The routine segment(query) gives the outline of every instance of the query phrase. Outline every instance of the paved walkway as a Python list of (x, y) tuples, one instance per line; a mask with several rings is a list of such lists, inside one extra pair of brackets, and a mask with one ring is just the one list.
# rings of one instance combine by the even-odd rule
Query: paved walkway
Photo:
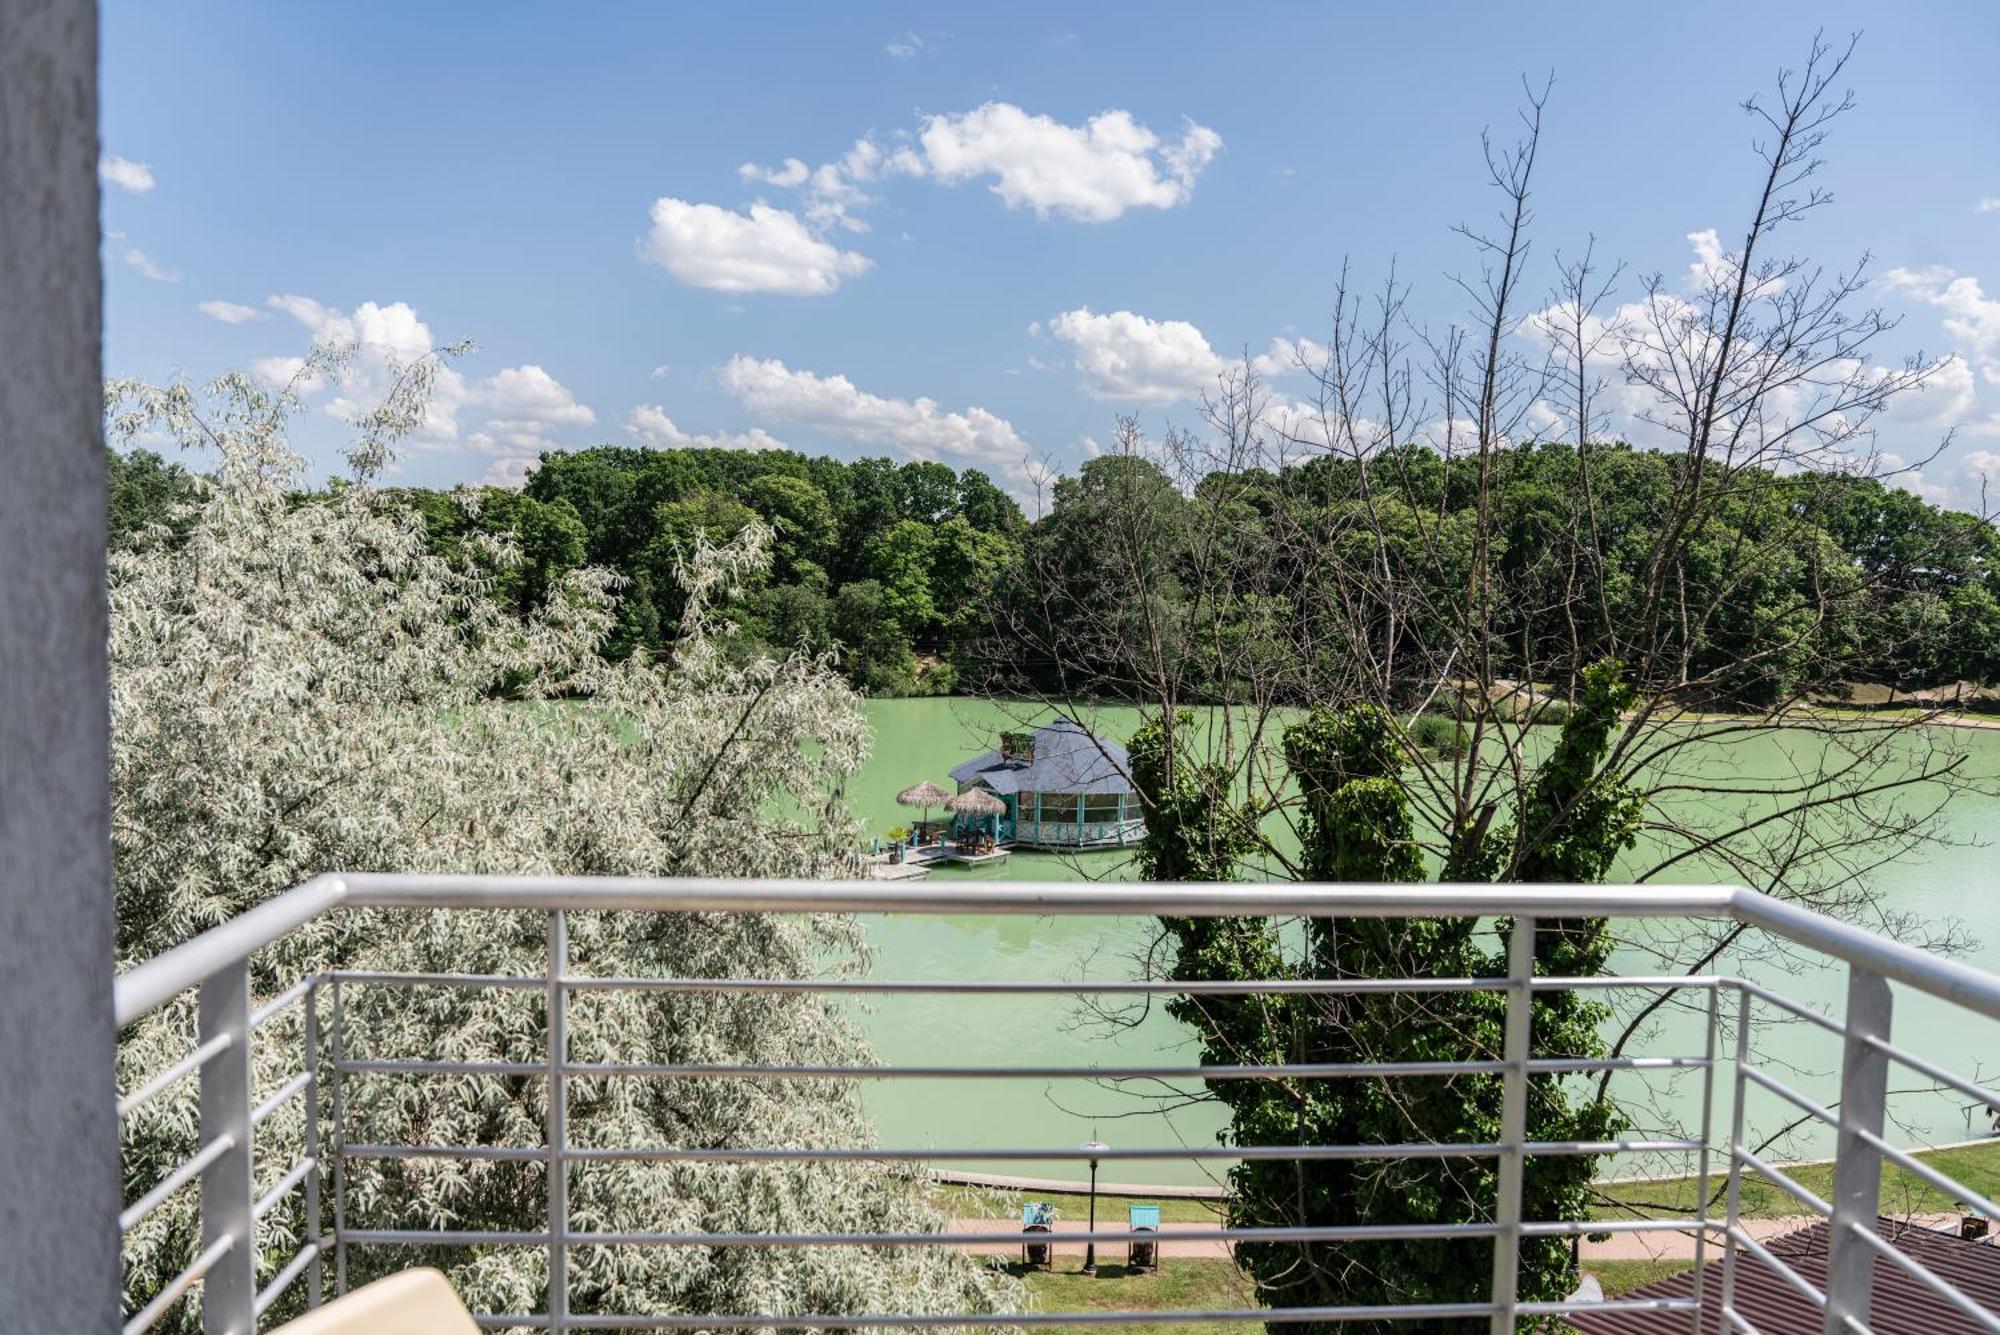
[[(1175, 1241), (1172, 1236), (1177, 1232), (1212, 1230), (1221, 1226), (1219, 1218), (1215, 1225), (1167, 1222), (1162, 1224), (1160, 1236), (1160, 1255), (1164, 1258), (1197, 1258), (1226, 1259), (1230, 1256), (1228, 1242), (1215, 1239)], [(1018, 1217), (1012, 1219), (954, 1219), (950, 1228), (951, 1233), (1020, 1233), (1022, 1225)], [(1062, 1235), (1088, 1232), (1087, 1222), (1082, 1220), (1059, 1220), (1054, 1223), (1055, 1251), (1058, 1256), (1083, 1256), (1087, 1243), (1062, 1241)], [(978, 1254), (1019, 1255), (1021, 1244), (971, 1243), (965, 1249)], [(1124, 1245), (1118, 1242), (1099, 1242), (1100, 1260), (1124, 1259)], [(1124, 1231), (1124, 1220), (1099, 1219), (1099, 1232)]]
[[(1693, 1262), (1696, 1238), (1692, 1231), (1658, 1230), (1618, 1233), (1603, 1241), (1584, 1240), (1581, 1245), (1582, 1260), (1677, 1260)], [(1225, 1259), (1230, 1255), (1227, 1242), (1213, 1239), (1173, 1240), (1176, 1232), (1211, 1230), (1222, 1225), (1219, 1218), (1216, 1224), (1164, 1223), (1161, 1230), (1161, 1255), (1165, 1258), (1188, 1257)], [(1743, 1220), (1743, 1229), (1761, 1243), (1819, 1222), (1819, 1215)], [(1017, 1233), (1022, 1229), (1018, 1219), (954, 1219), (950, 1233)], [(1085, 1220), (1058, 1220), (1054, 1226), (1056, 1255), (1083, 1256), (1087, 1244), (1062, 1241), (1062, 1234), (1088, 1232)], [(1950, 1214), (1912, 1216), (1909, 1222), (1923, 1228), (1955, 1229), (1958, 1216)], [(964, 1246), (973, 1253), (1018, 1255), (1020, 1244), (971, 1243)], [(1122, 1243), (1099, 1243), (1100, 1255), (1107, 1259), (1123, 1259)], [(1720, 1256), (1720, 1228), (1710, 1231), (1706, 1255), (1712, 1260)], [(1122, 1231), (1122, 1220), (1100, 1220), (1100, 1232)]]

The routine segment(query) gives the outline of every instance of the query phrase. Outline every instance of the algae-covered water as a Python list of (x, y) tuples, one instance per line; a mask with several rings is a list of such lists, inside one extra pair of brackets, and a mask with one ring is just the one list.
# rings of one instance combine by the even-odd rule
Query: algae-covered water
[[(969, 1148), (1067, 1146), (1095, 1137), (1115, 1146), (1213, 1145), (1222, 1120), (1217, 1110), (1158, 1085), (1110, 1087), (1087, 1081), (910, 1079), (867, 1083), (864, 1092), (884, 1146)], [(899, 996), (873, 999), (863, 1022), (884, 1064), (1126, 1065), (1197, 1060), (1186, 1030), (1157, 1009), (1094, 1013), (1068, 997)], [(1067, 916), (1021, 917), (899, 915), (869, 919), (875, 976), (885, 979), (1116, 979), (1133, 977), (1157, 933), (1150, 921)], [(2000, 971), (2000, 856), (1983, 841), (2000, 836), (2000, 799), (1962, 794), (1946, 806), (1940, 827), (1951, 843), (1868, 870), (1882, 911), (1933, 928), (1957, 920), (1973, 940), (1961, 959)], [(944, 782), (952, 765), (993, 745), (998, 730), (1046, 720), (1046, 708), (955, 699), (868, 701), (875, 748), (848, 795), (876, 835), (912, 819), (894, 794), (924, 778)], [(1681, 797), (1683, 816), (1717, 822), (1754, 811), (1820, 741), (1772, 728), (1705, 743), (1678, 768), (1743, 789), (1741, 796)], [(2000, 1076), (2000, 1029), (1898, 988), (1897, 1039), (1967, 1075)], [(1987, 1119), (1967, 1116), (1963, 1097), (1927, 1091), (1922, 1080), (1893, 1076), (1892, 1131), (1904, 1143), (1942, 1143), (1984, 1133)], [(994, 867), (934, 870), (934, 880), (1009, 879), (1059, 882), (1133, 877), (1129, 854), (1018, 854)], [(1765, 1032), (1759, 1045), (1800, 1089), (1825, 1103), (1837, 1100), (1837, 1051), (1817, 1033), (1795, 1025)], [(1655, 1074), (1621, 1078), (1620, 1090), (1646, 1130), (1699, 1124), (1700, 1078)], [(1784, 955), (1759, 959), (1746, 971), (1786, 994), (1839, 1012), (1846, 976), (1813, 960)], [(1699, 1056), (1705, 1027), (1698, 1013), (1668, 1011), (1638, 1052)], [(1116, 1165), (1117, 1181), (1203, 1182), (1220, 1167), (1165, 1161)], [(1964, 749), (1972, 772), (2000, 775), (2000, 732), (1957, 731), (1944, 742)], [(1115, 707), (1086, 710), (1083, 720), (1102, 736), (1123, 740), (1137, 723), (1136, 710)], [(993, 1161), (958, 1165), (1000, 1172), (1076, 1177), (1080, 1164)], [(1774, 1131), (1797, 1114), (1753, 1093), (1751, 1129)], [(1830, 1151), (1809, 1125), (1773, 1147), (1782, 1158)], [(1732, 879), (1724, 866), (1692, 864), (1674, 871), (1676, 881)], [(1636, 943), (1618, 961), (1622, 972), (1650, 972), (1652, 967)], [(1874, 861), (1865, 842), (1844, 855), (1858, 869)], [(1689, 924), (1652, 923), (1634, 933), (1697, 931)], [(1679, 1165), (1606, 1164), (1607, 1174)], [(1908, 809), (1927, 809), (1936, 794), (1911, 793)]]

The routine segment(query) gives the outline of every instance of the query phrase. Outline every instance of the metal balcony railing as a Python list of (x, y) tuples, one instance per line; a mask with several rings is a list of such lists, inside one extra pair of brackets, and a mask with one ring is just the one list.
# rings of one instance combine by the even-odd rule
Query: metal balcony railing
[[(1867, 1330), (1878, 1258), (1899, 1268), (1980, 1329), (2000, 1330), (1990, 1311), (1877, 1237), (1878, 1190), (1885, 1161), (1983, 1212), (2000, 1206), (1884, 1138), (1888, 1075), (1898, 1065), (1989, 1110), (2000, 1110), (2000, 1095), (1890, 1042), (1892, 980), (1978, 1017), (2000, 1020), (2000, 978), (1741, 889), (1696, 887), (1274, 886), (657, 880), (364, 874), (317, 878), (118, 977), (115, 1016), (124, 1027), (191, 990), (198, 990), (198, 1030), (192, 1050), (120, 1099), (122, 1117), (192, 1075), (200, 1080), (198, 1149), (123, 1211), (127, 1231), (178, 1192), (199, 1183), (199, 1251), (125, 1325), (131, 1334), (152, 1328), (200, 1284), (204, 1331), (250, 1333), (277, 1299), (303, 1280), (310, 1306), (346, 1287), (349, 1248), (497, 1244), (547, 1248), (549, 1279), (545, 1311), (478, 1313), (481, 1326), (549, 1329), (802, 1328), (1085, 1325), (1130, 1322), (1375, 1322), (1427, 1316), (1485, 1320), (1496, 1333), (1569, 1311), (1677, 1313), (1686, 1330), (1756, 1329), (1737, 1309), (1735, 1272), (1749, 1255), (1820, 1308), (1826, 1331)], [(893, 1312), (571, 1314), (568, 1256), (575, 1247), (901, 1247), (1021, 1244), (1045, 1233), (595, 1233), (574, 1227), (567, 1195), (571, 1166), (621, 1161), (706, 1161), (1231, 1160), (1255, 1156), (1282, 1160), (1484, 1158), (1498, 1165), (1494, 1218), (1456, 1225), (1188, 1229), (1174, 1239), (1342, 1243), (1469, 1237), (1493, 1239), (1491, 1292), (1486, 1302), (1283, 1310), (1034, 1312), (973, 1318)], [(569, 1057), (569, 1003), (580, 992), (629, 988), (718, 993), (1129, 995), (1492, 991), (1506, 996), (1504, 1051), (1455, 1061), (1257, 1066), (704, 1067), (579, 1064)], [(567, 1133), (568, 1081), (638, 1075), (707, 1079), (928, 1077), (1142, 1079), (1341, 1079), (1467, 1075), (1498, 1075), (1503, 1084), (1502, 1135), (1492, 1143), (1252, 1147), (818, 1149), (773, 1144), (714, 1148), (580, 1147)], [(1206, 983), (597, 977), (571, 971), (566, 913), (638, 912), (1512, 917), (1506, 977)], [(350, 1144), (343, 1106), (344, 1082), (376, 1075), (493, 1074), (500, 1063), (377, 1060), (343, 1050), (342, 989), (359, 986), (540, 989), (547, 1008), (545, 1056), (501, 1072), (549, 1082), (544, 1146)], [(533, 911), (547, 915), (545, 977), (333, 972), (302, 978), (259, 1004), (250, 994), (252, 955), (321, 916), (352, 908)], [(1845, 1019), (1835, 1019), (1746, 979), (1709, 976), (1557, 978), (1533, 974), (1536, 920), (1580, 917), (1736, 919), (1848, 967)], [(540, 1230), (507, 1233), (356, 1228), (349, 1223), (345, 1167), (362, 1159), (505, 1158), (547, 1166), (546, 1218)], [(1690, 1298), (1564, 1303), (1522, 1301), (1516, 1287), (1523, 1238), (1664, 1231), (1694, 1234), (1696, 1279)], [(1697, 1127), (1688, 1135), (1555, 1144), (1527, 1139), (1530, 1075), (1693, 1070), (1702, 1084)], [(1530, 1058), (1531, 997), (1552, 990), (1617, 988), (1683, 994), (1707, 1020), (1701, 1051), (1585, 1060)], [(1691, 1156), (1700, 1189), (1685, 1216), (1580, 1222), (1523, 1218), (1523, 1164), (1530, 1157), (1671, 1152)], [(1744, 1104), (1751, 1087), (1777, 1097), (1838, 1135), (1834, 1192), (1824, 1201), (1746, 1143)], [(1824, 1292), (1749, 1233), (1739, 1215), (1744, 1173), (1758, 1174), (1831, 1223)], [(1830, 1031), (1840, 1043), (1839, 1100), (1830, 1108), (1795, 1090), (1758, 1060), (1751, 1033), (1771, 1015)], [(250, 1045), (254, 1032), (291, 1006), (303, 1007), (301, 1069), (260, 1103), (253, 1102)], [(304, 1100), (304, 1151), (260, 1197), (252, 1192), (257, 1126), (293, 1098)], [(257, 1221), (291, 1192), (304, 1192), (305, 1237), (295, 1255), (259, 1291), (254, 1254)], [(1720, 1215), (1707, 1208), (1717, 1155), (1728, 1186)], [(1061, 1235), (1065, 1243), (1127, 1241), (1122, 1230)], [(1718, 1057), (1718, 1037), (1734, 1028), (1734, 1056)], [(1720, 1286), (1700, 1282), (1710, 1266), (1720, 1266)]]

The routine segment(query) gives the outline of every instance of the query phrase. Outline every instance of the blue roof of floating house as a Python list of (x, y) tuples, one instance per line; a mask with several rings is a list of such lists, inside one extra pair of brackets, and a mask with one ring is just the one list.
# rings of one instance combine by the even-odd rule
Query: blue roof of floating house
[(1073, 719), (1061, 717), (1034, 731), (1034, 760), (1007, 759), (996, 749), (953, 767), (949, 776), (962, 786), (978, 782), (1003, 795), (1027, 792), (1106, 794), (1131, 792), (1127, 748), (1115, 742), (1095, 737)]

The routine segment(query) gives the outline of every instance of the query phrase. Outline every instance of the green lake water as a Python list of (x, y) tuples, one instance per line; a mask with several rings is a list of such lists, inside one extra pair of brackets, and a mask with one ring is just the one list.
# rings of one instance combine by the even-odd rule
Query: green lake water
[[(1075, 1145), (1091, 1136), (1123, 1146), (1213, 1145), (1222, 1120), (1218, 1110), (1157, 1086), (1109, 1087), (1089, 1081), (911, 1079), (867, 1083), (865, 1095), (883, 1146), (974, 1148)], [(1095, 1014), (1068, 997), (897, 996), (871, 999), (861, 1019), (884, 1064), (1192, 1064), (1198, 1057), (1183, 1028), (1160, 1011)], [(896, 915), (868, 920), (875, 976), (884, 979), (1119, 979), (1133, 977), (1156, 932), (1149, 919)], [(1942, 829), (1952, 843), (1872, 870), (1881, 909), (1932, 926), (1956, 920), (1973, 939), (1961, 959), (2000, 971), (2000, 856), (1985, 841), (2000, 835), (2000, 799), (1959, 795), (1945, 810)], [(992, 746), (998, 730), (1045, 721), (1049, 711), (968, 699), (868, 701), (874, 753), (848, 795), (876, 834), (912, 819), (894, 793), (926, 778), (946, 784), (950, 767)], [(1974, 1079), (2000, 1077), (2000, 1028), (1898, 988), (1896, 1039)], [(1750, 792), (1687, 813), (1717, 819), (1757, 807), (1757, 789), (1781, 783), (1814, 741), (1771, 730), (1708, 743), (1692, 765), (1706, 779), (1728, 777)], [(1967, 1117), (1962, 1097), (1917, 1089), (1922, 1083), (1899, 1072), (1892, 1080), (1892, 1135), (1906, 1144), (1945, 1143), (1985, 1132), (1984, 1116)], [(934, 869), (935, 880), (1006, 879), (1062, 882), (1133, 877), (1128, 854), (1107, 852), (1079, 856), (1027, 853), (978, 869)], [(1837, 1099), (1837, 1051), (1814, 1030), (1796, 1025), (1765, 1031), (1759, 1043), (1786, 1070), (1776, 1073), (1822, 1103)], [(1621, 1077), (1620, 1092), (1644, 1131), (1699, 1124), (1700, 1078), (1684, 1074)], [(1762, 983), (1838, 1014), (1846, 976), (1810, 958), (1764, 958), (1747, 970)], [(1705, 1028), (1701, 1014), (1666, 1013), (1636, 1053), (1700, 1055)], [(1163, 1161), (1117, 1164), (1111, 1180), (1185, 1183), (1209, 1180), (1222, 1166)], [(1958, 731), (1947, 737), (1979, 775), (2000, 775), (2000, 732)], [(1137, 721), (1135, 710), (1090, 710), (1083, 720), (1101, 735), (1123, 740)], [(1074, 1178), (1080, 1164), (992, 1161), (958, 1167)], [(1752, 1130), (1775, 1130), (1796, 1114), (1754, 1093), (1749, 1105)], [(1772, 1148), (1779, 1159), (1830, 1152), (1808, 1126)], [(1606, 1174), (1678, 1170), (1691, 1164), (1607, 1163)], [(1616, 962), (1620, 972), (1651, 972), (1637, 943)], [(1729, 879), (1721, 867), (1688, 867), (1672, 880)], [(1701, 930), (1687, 923), (1631, 924), (1634, 934)], [(1847, 856), (1857, 865), (1871, 860), (1865, 843)]]

